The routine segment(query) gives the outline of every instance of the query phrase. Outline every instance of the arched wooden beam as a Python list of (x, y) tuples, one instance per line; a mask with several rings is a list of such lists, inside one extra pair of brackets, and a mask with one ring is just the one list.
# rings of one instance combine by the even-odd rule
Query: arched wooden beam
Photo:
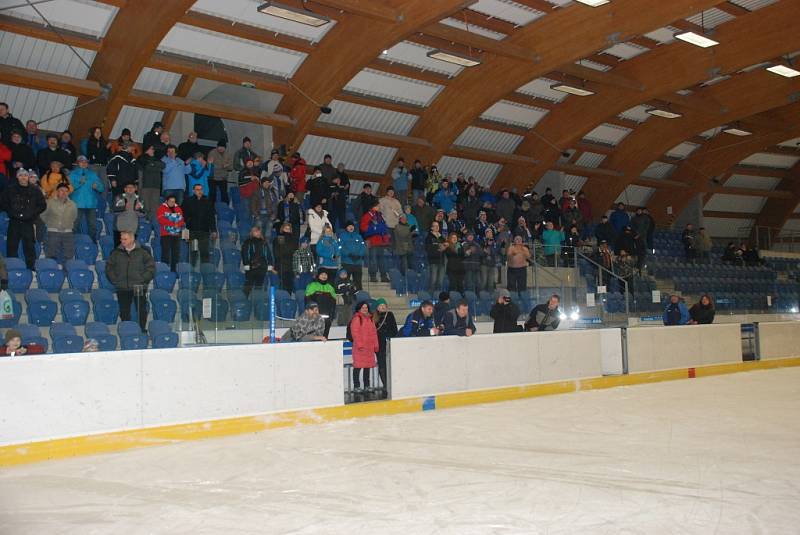
[[(402, 21), (393, 23), (383, 20), (367, 19), (362, 16), (350, 13), (340, 19), (317, 46), (317, 50), (306, 58), (293, 77), (291, 81), (312, 99), (324, 105), (336, 97), (350, 80), (364, 68), (375, 61), (383, 51), (412, 34), (417, 28), (426, 26), (459, 11), (464, 4), (464, 0), (409, 0), (396, 9), (406, 15)], [(297, 148), (316, 122), (320, 112), (319, 107), (311, 102), (297, 91), (292, 91), (283, 98), (277, 112), (296, 118), (296, 127), (290, 129), (284, 128), (275, 130), (274, 140)]]
[(787, 189), (793, 193), (793, 199), (768, 199), (757, 218), (756, 223), (756, 227), (765, 227), (778, 229), (782, 229), (788, 220), (794, 215), (794, 211), (800, 201), (800, 161), (787, 171), (783, 180), (779, 183), (777, 187)]
[[(716, 29), (715, 37), (721, 44), (709, 49), (701, 49), (679, 41), (658, 48), (621, 64), (612, 71), (618, 75), (639, 80), (647, 87), (644, 91), (635, 91), (618, 87), (606, 87), (596, 95), (584, 98), (570, 97), (541, 120), (535, 131), (563, 150), (572, 146), (598, 125), (626, 110), (664, 94), (671, 93), (711, 78), (715, 69), (722, 73), (733, 73), (745, 67), (798, 48), (800, 41), (794, 20), (800, 15), (800, 0), (786, 0), (733, 20)], [(497, 180), (498, 187), (527, 182), (532, 177), (536, 182), (559, 157), (558, 153), (534, 135), (528, 135), (515, 152), (532, 156), (541, 162), (533, 174), (523, 174), (517, 169), (510, 167), (503, 170)]]
[[(110, 88), (108, 98), (77, 109), (73, 114), (70, 127), (76, 135), (81, 136), (93, 125), (103, 125), (107, 131), (111, 129), (122, 107), (142, 69), (156, 50), (163, 38), (193, 4), (195, 0), (138, 0), (125, 5), (119, 10), (102, 42), (102, 45), (89, 71), (87, 78)], [(86, 99), (80, 99), (79, 104), (83, 103)]]

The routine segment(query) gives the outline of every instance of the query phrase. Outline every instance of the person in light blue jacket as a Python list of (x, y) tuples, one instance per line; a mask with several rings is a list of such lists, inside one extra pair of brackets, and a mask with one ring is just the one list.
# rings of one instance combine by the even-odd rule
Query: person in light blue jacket
[(362, 290), (362, 273), (364, 262), (367, 252), (366, 245), (360, 233), (356, 231), (356, 227), (354, 221), (346, 221), (344, 230), (339, 235), (339, 242), (341, 253), (341, 260), (342, 266), (347, 272), (351, 274), (354, 285), (359, 291)]
[(433, 196), (433, 205), (443, 210), (447, 214), (456, 207), (457, 193), (450, 185), (449, 181), (446, 177), (442, 182), (441, 187), (438, 192)]
[(102, 181), (94, 171), (90, 169), (88, 159), (82, 155), (77, 158), (78, 166), (70, 172), (69, 179), (74, 189), (70, 196), (71, 200), (77, 205), (78, 216), (75, 221), (73, 231), (75, 233), (79, 233), (81, 221), (85, 219), (88, 233), (93, 242), (97, 243), (96, 210), (98, 206), (99, 195), (105, 189)]
[(328, 272), (330, 281), (334, 280), (339, 267), (340, 254), (341, 248), (331, 226), (326, 225), (323, 230), (323, 234), (317, 243), (316, 250), (320, 269)]
[(689, 320), (689, 313), (688, 309), (683, 301), (678, 295), (672, 294), (666, 306), (663, 315), (663, 319), (664, 325), (670, 326), (681, 325), (686, 325)]
[(203, 186), (203, 195), (208, 196), (210, 190), (209, 187), (209, 179), (213, 172), (213, 168), (207, 162), (204, 155), (201, 153), (196, 153), (190, 163), (190, 169), (186, 176), (187, 176), (187, 187), (188, 191), (193, 191), (194, 186), (199, 184)]
[(175, 195), (176, 202), (179, 206), (183, 202), (186, 188), (186, 175), (191, 171), (191, 167), (177, 157), (177, 147), (170, 144), (167, 148), (167, 154), (161, 158), (165, 165), (163, 172), (162, 189), (162, 194), (164, 198), (170, 195)]

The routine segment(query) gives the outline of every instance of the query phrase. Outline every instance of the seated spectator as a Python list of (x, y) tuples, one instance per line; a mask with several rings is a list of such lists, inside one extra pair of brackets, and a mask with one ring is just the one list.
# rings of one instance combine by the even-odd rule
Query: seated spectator
[(352, 342), (353, 370), (353, 381), (356, 392), (361, 391), (360, 376), (363, 370), (363, 384), (365, 389), (370, 388), (370, 370), (376, 367), (376, 353), (380, 350), (376, 327), (371, 316), (368, 302), (363, 301), (356, 304), (356, 310), (348, 326), (349, 337)]
[(75, 251), (74, 228), (77, 217), (77, 205), (68, 197), (69, 187), (63, 183), (58, 186), (56, 195), (47, 201), (47, 208), (41, 217), (47, 226), (46, 257), (56, 259), (62, 266), (66, 261), (74, 258)]
[(664, 325), (670, 326), (681, 325), (686, 325), (689, 320), (689, 314), (685, 304), (678, 295), (672, 294), (663, 314), (663, 319)]
[(729, 242), (726, 247), (722, 255), (721, 260), (723, 263), (731, 265), (742, 265), (742, 255), (741, 251), (737, 248), (733, 242)]
[(692, 325), (703, 324), (712, 324), (715, 317), (715, 308), (712, 299), (708, 294), (701, 295), (700, 302), (694, 304), (689, 310), (690, 320), (688, 324)]
[(448, 335), (463, 336), (470, 337), (476, 332), (476, 328), (469, 313), (468, 303), (465, 301), (460, 301), (455, 308), (447, 312), (444, 317), (444, 323), (443, 334)]
[(325, 319), (325, 327), (324, 334), (327, 339), (336, 310), (336, 290), (328, 279), (328, 272), (320, 270), (316, 279), (306, 286), (305, 293), (305, 298), (306, 302), (314, 302), (318, 304), (320, 313)]
[(532, 309), (526, 322), (524, 327), (526, 331), (532, 332), (541, 331), (553, 331), (557, 329), (561, 318), (561, 313), (558, 307), (560, 303), (560, 297), (554, 293), (550, 298), (547, 303), (539, 304)]
[(327, 339), (324, 333), (326, 324), (325, 319), (321, 317), (318, 303), (309, 300), (305, 305), (304, 313), (297, 318), (291, 328), (285, 332), (280, 342), (296, 342), (319, 341), (326, 341)]
[(427, 300), (422, 302), (419, 308), (407, 316), (404, 324), (401, 330), (402, 337), (418, 337), (435, 336), (440, 334), (440, 330), (435, 326), (433, 316), (433, 303)]
[(763, 262), (756, 248), (749, 246), (745, 243), (742, 243), (741, 248), (741, 259), (746, 266), (755, 266), (762, 265)]
[(85, 342), (83, 346), (82, 352), (99, 352), (99, 341), (93, 338), (88, 338)]
[(446, 291), (441, 291), (438, 296), (438, 300), (433, 309), (433, 317), (434, 323), (437, 327), (441, 327), (444, 322), (444, 315), (451, 309), (450, 294)]
[(522, 327), (518, 325), (518, 320), (520, 313), (520, 309), (511, 299), (510, 292), (504, 288), (498, 291), (498, 296), (488, 315), (494, 320), (493, 333), (501, 333), (518, 332), (522, 331)]
[(42, 354), (45, 352), (43, 347), (37, 344), (33, 343), (25, 345), (22, 344), (22, 335), (17, 329), (8, 329), (5, 334), (5, 344), (0, 347), (0, 356), (19, 356), (28, 354)]

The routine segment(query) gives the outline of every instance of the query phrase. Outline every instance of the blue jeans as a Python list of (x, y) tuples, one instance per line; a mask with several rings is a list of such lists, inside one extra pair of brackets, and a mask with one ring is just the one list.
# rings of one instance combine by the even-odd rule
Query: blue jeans
[(229, 185), (228, 190), (229, 195), (233, 205), (236, 208), (238, 208), (241, 202), (241, 198), (239, 188), (238, 186)]
[(368, 271), (371, 278), (375, 276), (379, 271), (382, 277), (387, 277), (385, 253), (385, 247), (376, 247), (368, 246), (367, 250), (368, 252)]
[(180, 189), (170, 189), (163, 191), (163, 197), (165, 198), (169, 195), (175, 195), (177, 205), (181, 205), (184, 199), (184, 194), (185, 194), (184, 190)]

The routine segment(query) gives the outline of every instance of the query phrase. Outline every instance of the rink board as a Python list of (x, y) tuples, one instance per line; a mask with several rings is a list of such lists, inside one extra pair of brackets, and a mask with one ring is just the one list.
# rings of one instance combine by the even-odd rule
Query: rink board
[(794, 321), (788, 322), (763, 322), (758, 324), (758, 350), (759, 358), (764, 360), (769, 359), (792, 357), (800, 352), (800, 322)]

